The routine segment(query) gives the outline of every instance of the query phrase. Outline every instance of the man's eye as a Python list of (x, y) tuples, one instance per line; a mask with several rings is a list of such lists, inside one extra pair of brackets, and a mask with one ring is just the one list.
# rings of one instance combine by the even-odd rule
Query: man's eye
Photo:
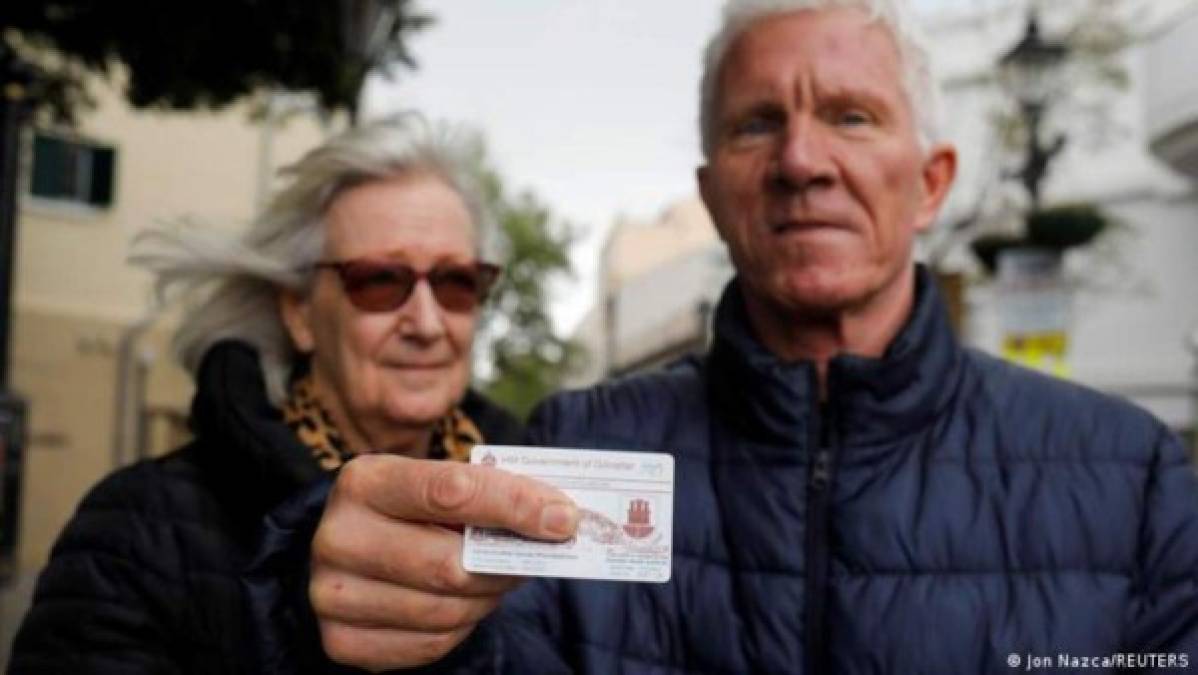
[(753, 116), (742, 120), (735, 124), (732, 131), (735, 136), (747, 136), (770, 133), (776, 130), (779, 125), (778, 121), (765, 116)]
[(837, 125), (851, 127), (867, 125), (873, 123), (873, 117), (864, 111), (858, 110), (845, 110), (837, 113), (835, 117)]

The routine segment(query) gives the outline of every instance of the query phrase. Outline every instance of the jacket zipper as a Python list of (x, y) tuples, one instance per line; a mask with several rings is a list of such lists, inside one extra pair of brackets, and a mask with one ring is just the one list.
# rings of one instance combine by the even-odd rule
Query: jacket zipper
[(821, 402), (818, 412), (818, 427), (814, 436), (816, 450), (812, 460), (808, 484), (808, 514), (806, 550), (807, 567), (806, 584), (806, 672), (810, 675), (821, 675), (829, 672), (830, 662), (827, 639), (827, 605), (828, 595), (827, 582), (830, 554), (829, 531), (832, 490), (834, 451), (834, 426), (830, 405)]

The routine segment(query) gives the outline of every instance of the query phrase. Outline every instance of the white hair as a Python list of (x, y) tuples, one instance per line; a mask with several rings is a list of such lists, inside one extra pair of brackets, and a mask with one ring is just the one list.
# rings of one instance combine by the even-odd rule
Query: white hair
[(495, 260), (504, 246), (486, 201), (478, 170), (481, 139), (454, 126), (430, 123), (416, 112), (405, 112), (352, 129), (332, 138), (280, 172), (288, 180), (241, 237), (181, 222), (141, 232), (134, 240), (129, 261), (156, 274), (155, 292), (160, 305), (200, 290), (212, 290), (197, 307), (188, 309), (174, 336), (174, 349), (183, 366), (194, 376), (210, 346), (224, 339), (237, 339), (257, 348), (270, 402), (279, 405), (286, 399), (288, 381), (298, 356), (283, 323), (278, 304), (280, 290), (308, 293), (325, 241), (324, 213), (339, 194), (356, 186), (413, 172), (429, 172), (441, 179), (460, 195), (472, 216), (477, 254)]
[(938, 103), (938, 88), (933, 75), (930, 56), (923, 33), (907, 6), (906, 0), (728, 0), (724, 7), (720, 27), (706, 46), (700, 89), (700, 132), (704, 156), (710, 158), (714, 148), (717, 99), (720, 69), (731, 45), (751, 25), (765, 18), (807, 10), (823, 10), (837, 8), (854, 8), (863, 10), (890, 30), (898, 48), (903, 75), (903, 88), (914, 113), (921, 146), (926, 149), (941, 136)]

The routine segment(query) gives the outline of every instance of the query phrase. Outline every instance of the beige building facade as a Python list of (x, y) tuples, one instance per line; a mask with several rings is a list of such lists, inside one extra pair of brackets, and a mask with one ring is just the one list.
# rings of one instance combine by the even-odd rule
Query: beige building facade
[[(27, 131), (22, 149), (10, 359), (10, 387), (27, 400), (28, 410), (15, 570), (0, 596), (0, 633), (5, 657), (35, 580), (56, 537), (86, 491), (107, 473), (143, 454), (161, 452), (186, 436), (185, 421), (191, 390), (189, 378), (174, 363), (169, 348), (170, 316), (146, 320), (152, 301), (151, 276), (125, 264), (130, 241), (140, 231), (159, 223), (188, 219), (214, 227), (242, 229), (268, 191), (274, 171), (320, 142), (329, 131), (311, 112), (293, 105), (287, 116), (256, 101), (215, 112), (164, 113), (136, 111), (127, 106), (114, 87), (93, 82), (97, 108), (82, 113), (75, 129), (38, 127)], [(85, 198), (47, 196), (45, 148), (63, 148), (56, 171), (70, 173), (64, 184)], [(87, 203), (88, 186), (98, 178), (83, 154), (108, 153), (111, 184), (100, 203)]]
[(612, 227), (601, 253), (596, 302), (582, 320), (574, 335), (592, 356), (584, 371), (573, 374), (568, 386), (588, 385), (602, 378), (664, 364), (680, 356), (703, 350), (707, 333), (708, 315), (732, 269), (706, 209), (697, 195), (669, 205), (652, 219), (622, 219)]

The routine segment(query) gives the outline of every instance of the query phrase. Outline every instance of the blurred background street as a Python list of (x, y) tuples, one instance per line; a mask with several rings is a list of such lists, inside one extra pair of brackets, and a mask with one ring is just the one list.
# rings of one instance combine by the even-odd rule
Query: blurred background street
[[(115, 467), (168, 451), (186, 438), (190, 383), (169, 352), (170, 329), (187, 302), (159, 311), (146, 273), (126, 265), (126, 251), (136, 233), (156, 223), (241, 229), (270, 195), (278, 170), (345, 125), (410, 108), (466, 125), (477, 134), (480, 169), (486, 172), (515, 257), (476, 354), (478, 385), (520, 413), (549, 391), (657, 366), (706, 347), (711, 308), (732, 270), (696, 189), (698, 85), (703, 42), (716, 23), (721, 0), (529, 0), (522, 2), (343, 0), (339, 3), (227, 1), (189, 10), (149, 10), (136, 3), (114, 3), (102, 21), (81, 13), (85, 3), (50, 2), (0, 9), (4, 117), (0, 195), (0, 376), (0, 666), (58, 531), (89, 487)], [(938, 226), (920, 242), (920, 258), (935, 271), (953, 306), (963, 341), (1013, 360), (1136, 401), (1194, 443), (1198, 406), (1198, 10), (1198, 0), (915, 0), (944, 85), (943, 125), (962, 157), (956, 188)]]

